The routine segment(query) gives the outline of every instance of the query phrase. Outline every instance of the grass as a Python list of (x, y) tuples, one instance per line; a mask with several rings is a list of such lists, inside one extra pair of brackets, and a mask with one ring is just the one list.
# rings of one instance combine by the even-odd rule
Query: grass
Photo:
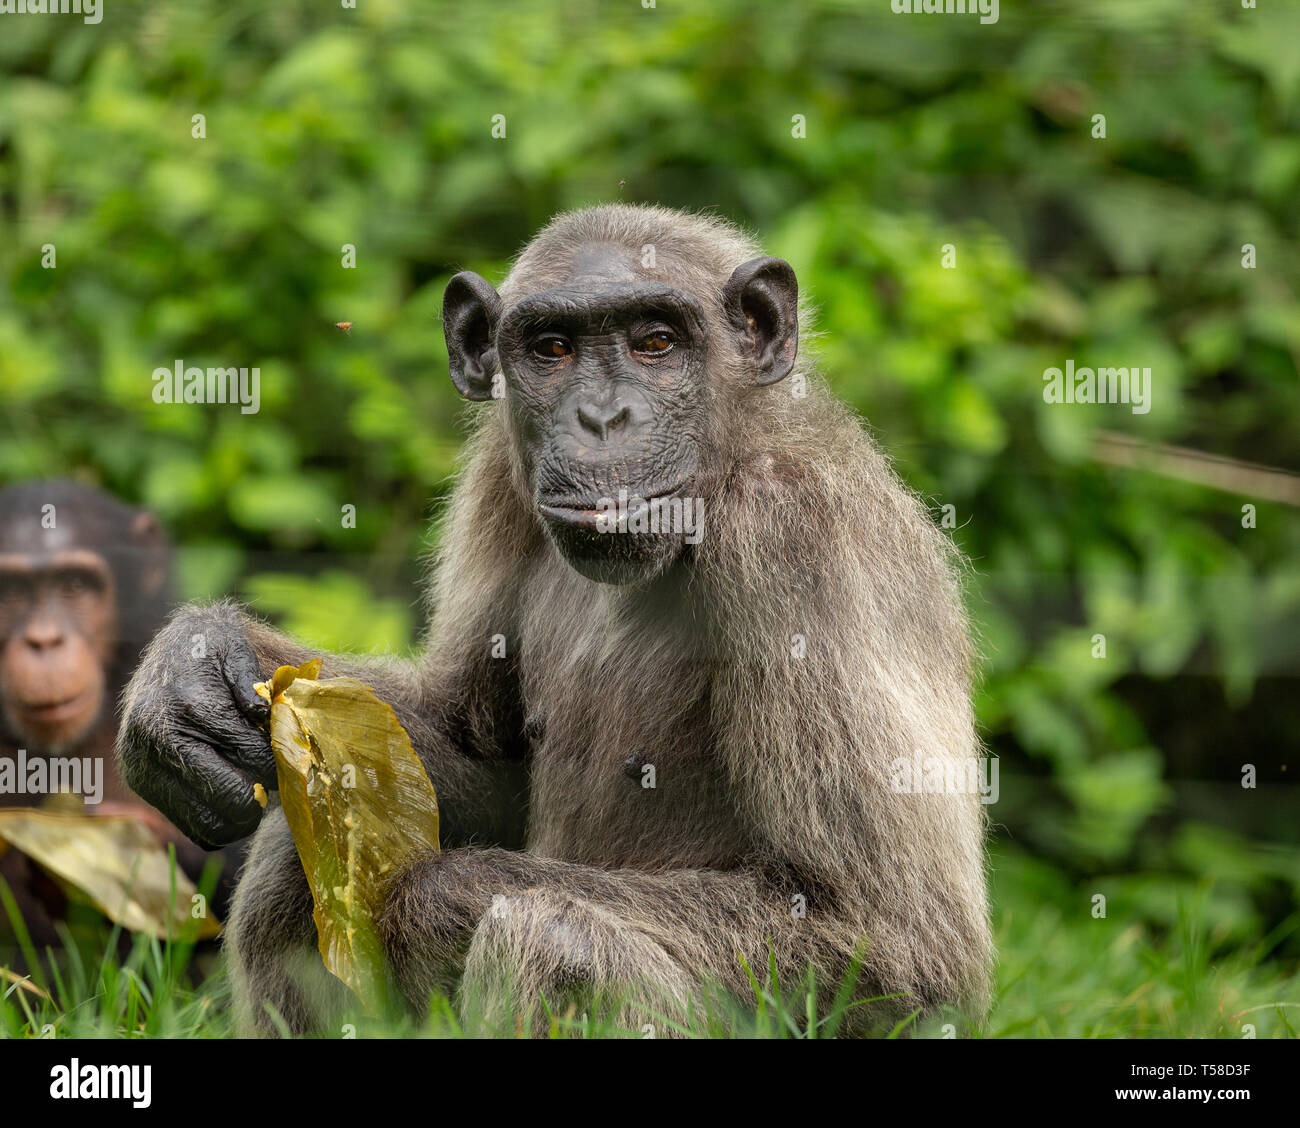
[[(1300, 915), (1294, 914), (1260, 935), (1245, 937), (1222, 926), (1209, 888), (1178, 898), (1176, 918), (1166, 927), (1134, 913), (1095, 919), (1088, 901), (1058, 875), (1044, 887), (1040, 865), (1011, 853), (1001, 858), (992, 881), (999, 960), (995, 1002), (988, 1020), (976, 1030), (957, 1014), (918, 1020), (914, 1014), (886, 1033), (891, 1035), (1005, 1037), (1147, 1037), (1242, 1038), (1253, 1025), (1255, 1036), (1295, 1038), (1300, 1027), (1300, 976), (1293, 953)], [(233, 1035), (228, 985), (219, 960), (187, 943), (136, 936), (123, 959), (117, 931), (106, 932), (98, 949), (70, 936), (52, 975), (0, 981), (0, 1037), (144, 1037), (224, 1038)], [(683, 1033), (704, 1037), (804, 1038), (834, 1036), (852, 1009), (850, 983), (836, 985), (826, 1014), (817, 1018), (821, 986), (810, 979), (782, 990), (765, 968), (750, 974), (754, 997), (739, 1003), (716, 1003)], [(379, 1022), (355, 1019), (356, 1035), (448, 1037), (514, 1036), (520, 1031), (493, 1029), (477, 1014), (459, 1014), (447, 999), (439, 998), (422, 1024), (396, 1017)], [(544, 1032), (552, 1036), (643, 1037), (642, 1030), (619, 1030), (596, 1016), (569, 1011), (551, 1016)], [(665, 1022), (655, 1034), (672, 1032)]]

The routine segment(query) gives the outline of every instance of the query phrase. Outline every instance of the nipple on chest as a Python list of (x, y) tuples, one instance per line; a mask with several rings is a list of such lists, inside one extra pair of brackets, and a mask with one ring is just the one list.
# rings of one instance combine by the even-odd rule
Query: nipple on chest
[(522, 732), (523, 737), (530, 747), (535, 748), (542, 744), (545, 734), (545, 722), (539, 713), (531, 713), (525, 719)]

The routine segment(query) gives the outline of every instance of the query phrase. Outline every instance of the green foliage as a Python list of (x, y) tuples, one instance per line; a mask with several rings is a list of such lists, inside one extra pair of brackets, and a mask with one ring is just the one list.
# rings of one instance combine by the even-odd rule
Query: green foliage
[(247, 595), (261, 610), (278, 618), (287, 630), (309, 646), (334, 651), (389, 653), (401, 651), (412, 633), (408, 606), (396, 600), (374, 598), (365, 584), (353, 574), (329, 569), (316, 579), (287, 575), (265, 573), (250, 578), (246, 584)]
[[(889, 1034), (916, 1037), (1116, 1037), (1242, 1038), (1252, 1024), (1257, 1037), (1296, 1038), (1300, 1023), (1296, 977), (1267, 958), (1300, 927), (1300, 913), (1254, 941), (1224, 930), (1229, 906), (1216, 887), (1170, 888), (1167, 882), (1147, 879), (1150, 888), (1122, 892), (1113, 880), (1088, 888), (1073, 886), (1056, 869), (1013, 848), (997, 850), (994, 890), (998, 918), (999, 986), (991, 1020), (975, 1027), (957, 1013), (905, 1019)], [(56, 1037), (225, 1037), (233, 1034), (226, 977), (192, 961), (190, 946), (138, 937), (128, 958), (120, 961), (112, 937), (101, 950), (69, 944), (60, 975), (45, 999), (19, 983), (0, 984), (0, 1037), (37, 1037), (50, 1026)], [(685, 1024), (662, 1019), (656, 1023), (656, 1037), (819, 1038), (833, 1036), (853, 1010), (851, 973), (842, 984), (818, 984), (810, 974), (799, 984), (782, 984), (768, 969), (751, 969), (752, 996), (741, 999), (713, 998)], [(516, 1037), (519, 1032), (491, 1025), (473, 1005), (462, 1007), (439, 995), (422, 1024), (398, 1012), (377, 1019), (351, 1014), (357, 1037)], [(593, 1004), (586, 1013), (548, 1008), (550, 1037), (641, 1038), (645, 1032), (617, 1027)], [(1152, 927), (1144, 919), (1153, 903), (1169, 906), (1168, 927)], [(1093, 918), (1091, 897), (1104, 889), (1109, 915)]]
[[(1102, 431), (1296, 471), (1299, 398), (1300, 7), (1046, 0), (1004, 11), (992, 28), (961, 17), (905, 17), (851, 0), (715, 0), (678, 6), (367, 2), (353, 9), (229, 0), (163, 6), (118, 0), (100, 25), (10, 17), (0, 47), (0, 482), (51, 472), (80, 474), (154, 507), (180, 542), (184, 594), (208, 598), (234, 588), (320, 645), (402, 650), (413, 643), (412, 593), (430, 500), (444, 497), (463, 433), (436, 322), (442, 284), (463, 266), (497, 277), (530, 234), (556, 210), (613, 199), (715, 209), (754, 228), (770, 250), (791, 260), (815, 306), (819, 362), (836, 392), (861, 411), (905, 475), (934, 505), (955, 507), (955, 539), (973, 560), (969, 599), (985, 657), (979, 720), (1004, 769), (995, 822), (1062, 888), (1124, 874), (1123, 915), (1094, 958), (1122, 960), (1177, 937), (1171, 896), (1215, 874), (1224, 943), (1260, 941), (1300, 906), (1294, 779), (1300, 768), (1295, 679), (1300, 670), (1300, 519), (1294, 506), (1100, 459)], [(150, 373), (181, 358), (188, 364), (260, 366), (261, 412), (154, 404)], [(1151, 367), (1153, 409), (1043, 404), (1041, 373), (1065, 362)], [(1068, 972), (1070, 914), (1003, 925), (1003, 944), (1063, 943)], [(1300, 947), (1289, 933), (1266, 956), (1294, 966)], [(1243, 763), (1258, 769), (1258, 788), (1240, 788)], [(343, 244), (357, 246), (356, 270), (340, 268)], [(58, 269), (41, 269), (44, 244), (56, 245)], [(206, 115), (206, 139), (191, 137), (193, 114)]]

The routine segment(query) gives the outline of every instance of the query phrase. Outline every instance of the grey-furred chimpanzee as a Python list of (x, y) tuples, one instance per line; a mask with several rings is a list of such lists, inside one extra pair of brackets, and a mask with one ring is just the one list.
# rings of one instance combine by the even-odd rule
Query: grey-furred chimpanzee
[[(857, 422), (798, 361), (800, 306), (794, 270), (718, 219), (649, 207), (603, 206), (558, 217), (522, 252), (499, 291), (468, 271), (450, 279), (442, 308), (452, 381), (467, 399), (489, 401), (477, 418), (431, 582), (432, 615), (425, 655), (414, 662), (326, 656), (322, 676), (356, 675), (394, 706), (439, 793), (445, 853), (418, 859), (393, 881), (380, 927), (396, 973), (413, 1004), (453, 987), (506, 1024), (542, 993), (552, 1007), (607, 991), (622, 995), (624, 1019), (684, 1008), (718, 985), (744, 995), (774, 957), (784, 984), (814, 967), (827, 1000), (864, 943), (861, 992), (904, 993), (903, 1008), (956, 1002), (978, 1014), (986, 1004), (991, 956), (979, 795), (915, 793), (897, 787), (896, 760), (979, 756), (970, 700), (971, 656), (954, 551)], [(270, 1030), (269, 1004), (297, 1031), (324, 1027), (340, 997), (317, 956), (311, 897), (281, 810), (262, 811), (252, 791), (277, 779), (253, 683), (313, 654), (229, 604), (184, 608), (157, 637), (130, 689), (120, 749), (128, 780), (199, 841), (221, 844), (258, 828), (227, 937), (239, 1016), (246, 1029)], [(640, 520), (650, 502), (701, 499), (695, 535)], [(606, 520), (608, 502), (625, 494), (631, 514), (622, 525)], [(193, 636), (206, 638), (206, 658), (192, 656)]]
[[(179, 864), (195, 879), (201, 874), (207, 854), (134, 796), (120, 779), (113, 750), (118, 725), (117, 700), (142, 652), (171, 607), (171, 547), (151, 513), (128, 506), (98, 489), (72, 481), (25, 482), (0, 490), (0, 760), (7, 760), (14, 784), (24, 762), (55, 757), (90, 767), (77, 778), (89, 814), (132, 813), (150, 824), (161, 841), (175, 843)], [(25, 924), (38, 948), (59, 942), (53, 923), (63, 914), (62, 889), (20, 852), (7, 848), (0, 857), (0, 872), (14, 892)], [(18, 786), (0, 789), (0, 807), (35, 806), (43, 799)], [(213, 904), (220, 911), (235, 881), (233, 856)]]

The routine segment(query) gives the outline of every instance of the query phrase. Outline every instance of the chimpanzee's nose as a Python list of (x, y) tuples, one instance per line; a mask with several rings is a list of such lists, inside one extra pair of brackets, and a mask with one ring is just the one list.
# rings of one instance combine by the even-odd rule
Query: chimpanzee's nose
[(63, 643), (65, 639), (63, 627), (58, 617), (46, 614), (36, 614), (31, 617), (24, 628), (23, 637), (26, 644), (36, 650), (51, 649)]
[(630, 416), (629, 408), (625, 405), (617, 403), (596, 404), (591, 402), (583, 402), (578, 405), (577, 411), (578, 419), (583, 428), (603, 441), (607, 440), (610, 432), (626, 425)]

